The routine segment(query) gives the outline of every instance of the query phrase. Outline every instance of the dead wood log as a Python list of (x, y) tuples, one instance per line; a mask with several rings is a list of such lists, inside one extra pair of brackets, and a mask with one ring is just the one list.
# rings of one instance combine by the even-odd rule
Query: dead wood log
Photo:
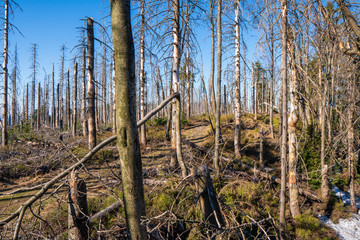
[[(267, 173), (263, 172), (248, 165), (242, 162), (237, 162), (242, 169), (248, 170), (261, 177), (276, 183), (280, 184), (281, 180)], [(214, 157), (214, 153), (210, 150), (200, 146), (187, 140), (182, 140), (183, 143), (191, 147), (196, 149), (205, 154), (210, 158)], [(299, 188), (299, 193), (309, 198), (314, 201), (321, 202), (323, 201), (313, 193), (307, 190), (306, 190)], [(224, 161), (228, 162), (232, 162), (233, 160), (229, 158), (223, 157), (225, 156), (220, 156), (220, 158)]]
[[(80, 160), (76, 163), (57, 175), (53, 178), (43, 185), (42, 189), (39, 191), (29, 199), (20, 207), (13, 213), (4, 219), (0, 221), (0, 228), (1, 228), (8, 223), (17, 217), (23, 212), (37, 200), (41, 197), (59, 180), (63, 178), (69, 174), (72, 170), (82, 165), (100, 150), (107, 145), (117, 139), (116, 134), (106, 139), (91, 150)], [(147, 114), (144, 118), (137, 122), (137, 127), (139, 127), (164, 107), (168, 103), (174, 98), (178, 97), (181, 95), (177, 92), (167, 98), (157, 107)]]
[(205, 164), (204, 166), (196, 167), (192, 170), (194, 176), (196, 180), (195, 184), (199, 197), (198, 197), (200, 202), (201, 208), (205, 221), (210, 223), (211, 225), (216, 226), (220, 229), (226, 226), (225, 225), (217, 199), (216, 193), (214, 189), (212, 181), (208, 167)]
[(116, 201), (116, 202), (112, 204), (108, 207), (95, 214), (89, 218), (89, 224), (90, 224), (96, 219), (100, 219), (105, 217), (106, 216), (111, 212), (115, 211), (120, 208), (124, 204), (120, 201)]
[(70, 175), (69, 182), (70, 189), (69, 193), (68, 210), (68, 230), (69, 228), (68, 239), (71, 240), (82, 240), (89, 239), (90, 230), (88, 223), (88, 212), (87, 197), (87, 193), (86, 184), (84, 180), (79, 178), (77, 173), (73, 170)]

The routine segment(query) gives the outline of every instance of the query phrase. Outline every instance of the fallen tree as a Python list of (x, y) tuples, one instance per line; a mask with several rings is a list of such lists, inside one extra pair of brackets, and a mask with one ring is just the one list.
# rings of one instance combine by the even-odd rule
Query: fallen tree
[[(46, 183), (43, 186), (38, 192), (29, 199), (20, 207), (13, 213), (4, 219), (0, 221), (0, 227), (2, 227), (17, 217), (18, 217), (17, 225), (16, 229), (20, 229), (21, 222), (25, 212), (27, 208), (33, 204), (37, 200), (45, 194), (56, 182), (65, 177), (74, 169), (82, 165), (98, 152), (100, 150), (107, 145), (117, 139), (116, 134), (106, 139), (96, 146), (90, 151), (80, 160), (76, 163), (57, 175)], [(168, 97), (159, 105), (145, 116), (144, 118), (137, 122), (137, 127), (139, 127), (143, 124), (158, 112), (172, 100), (172, 99), (181, 97), (179, 93), (174, 93)]]
[[(252, 167), (242, 162), (237, 162), (241, 168), (251, 171), (255, 174), (261, 176), (261, 177), (276, 183), (280, 184), (281, 180), (265, 172), (263, 172), (258, 169)], [(207, 149), (189, 141), (183, 139), (182, 142), (187, 145), (201, 152), (207, 156), (207, 157), (211, 158), (215, 155), (214, 154), (211, 150)], [(309, 198), (314, 201), (321, 202), (323, 201), (313, 193), (307, 190), (306, 190), (299, 188), (299, 193)], [(232, 162), (233, 160), (229, 158), (223, 157), (225, 156), (220, 156), (220, 158), (224, 161), (228, 162)]]

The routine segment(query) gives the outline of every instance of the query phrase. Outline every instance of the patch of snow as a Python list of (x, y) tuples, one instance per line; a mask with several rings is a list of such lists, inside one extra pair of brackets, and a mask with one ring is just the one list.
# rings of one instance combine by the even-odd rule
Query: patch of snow
[[(360, 215), (356, 214), (352, 214), (352, 217), (351, 217), (347, 219), (340, 219), (338, 224), (333, 223), (328, 217), (319, 215), (318, 218), (319, 216), (320, 221), (329, 227), (336, 231), (340, 239), (345, 240), (356, 240), (360, 239)], [(350, 194), (342, 191), (337, 187), (336, 186), (332, 186), (332, 190), (335, 194), (335, 196), (336, 196), (342, 200), (345, 205), (350, 205)], [(356, 205), (359, 210), (360, 207), (360, 198), (356, 196)]]
[(343, 240), (359, 240), (360, 238), (360, 215), (356, 214), (352, 214), (353, 216), (347, 219), (340, 219), (338, 224), (333, 223), (328, 217), (324, 216), (319, 216), (320, 221), (337, 232), (338, 237)]

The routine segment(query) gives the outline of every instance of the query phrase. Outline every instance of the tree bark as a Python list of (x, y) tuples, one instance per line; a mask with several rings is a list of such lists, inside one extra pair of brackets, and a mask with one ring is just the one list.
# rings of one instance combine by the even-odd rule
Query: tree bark
[(220, 122), (221, 100), (221, 83), (222, 51), (222, 39), (221, 26), (222, 0), (218, 0), (217, 5), (217, 82), (216, 103), (215, 124), (215, 148), (214, 161), (213, 159), (215, 169), (219, 172), (220, 168), (220, 161), (219, 154), (221, 129), (220, 128)]
[(56, 124), (56, 115), (55, 98), (55, 80), (54, 73), (55, 75), (54, 70), (54, 65), (53, 63), (52, 74), (52, 112), (51, 121), (52, 119), (51, 124), (53, 129), (55, 128)]
[[(179, 0), (172, 0), (173, 20), (173, 58), (172, 81), (172, 92), (178, 92), (180, 83), (179, 79), (180, 51), (180, 26), (179, 22), (180, 16), (180, 4)], [(182, 172), (182, 176), (185, 177), (187, 176), (187, 168), (182, 156), (181, 133), (181, 105), (180, 96), (173, 102), (172, 117), (175, 126), (175, 130), (172, 136), (172, 150), (176, 152), (176, 157), (177, 161), (180, 166)], [(174, 142), (175, 144), (175, 150), (174, 147)]]
[[(240, 159), (241, 155), (240, 151), (241, 145), (240, 130), (241, 132), (240, 126), (241, 122), (241, 108), (240, 85), (240, 37), (239, 14), (239, 10), (240, 4), (239, 0), (235, 0), (235, 5), (234, 3), (235, 11), (235, 117), (234, 140), (234, 144), (235, 154), (236, 158)], [(245, 95), (244, 97), (244, 101), (246, 99)]]
[(83, 136), (87, 136), (88, 134), (88, 125), (87, 121), (86, 104), (86, 55), (85, 36), (85, 25), (83, 29), (82, 48), (82, 104), (81, 108), (82, 114), (82, 120)]
[(89, 149), (95, 148), (96, 144), (96, 131), (95, 100), (95, 91), (94, 68), (94, 40), (93, 19), (91, 18), (87, 18), (87, 49), (88, 57), (87, 55), (88, 69), (88, 95), (87, 93), (88, 101), (88, 139)]
[(9, 6), (8, 0), (3, 1), (5, 5), (4, 20), (4, 43), (3, 64), (3, 93), (4, 91), (3, 100), (3, 113), (2, 140), (2, 146), (7, 146), (8, 142), (8, 136), (7, 131), (8, 105), (7, 99), (8, 95), (8, 66), (7, 68), (8, 62), (8, 24), (9, 26), (8, 20)]
[(74, 89), (73, 106), (73, 125), (72, 132), (74, 138), (76, 136), (77, 124), (77, 79), (78, 65), (76, 61), (74, 64)]
[(127, 224), (127, 239), (146, 239), (146, 231), (145, 226), (140, 224), (140, 218), (145, 215), (145, 211), (144, 194), (142, 178), (142, 165), (140, 151), (140, 147), (137, 130), (136, 121), (136, 105), (135, 101), (136, 95), (135, 91), (136, 87), (135, 76), (135, 65), (134, 48), (131, 29), (130, 8), (130, 0), (111, 0), (111, 20), (112, 24), (115, 65), (116, 101), (117, 131), (118, 139), (117, 143), (120, 155), (120, 162), (122, 174), (123, 188), (126, 218)]
[(84, 180), (79, 178), (75, 170), (73, 170), (70, 175), (69, 180), (70, 191), (69, 192), (68, 215), (68, 225), (69, 233), (68, 240), (84, 240), (89, 239), (90, 235), (90, 229), (88, 223), (88, 212), (87, 197), (87, 193), (86, 184)]
[(12, 118), (12, 125), (15, 125), (17, 121), (17, 114), (18, 116), (17, 109), (17, 103), (16, 98), (17, 100), (16, 91), (16, 87), (18, 68), (18, 56), (17, 45), (15, 46), (14, 61), (14, 67), (12, 75), (12, 95), (13, 93), (12, 100), (12, 110), (11, 114)]
[(36, 127), (38, 131), (40, 128), (40, 119), (41, 113), (40, 104), (41, 96), (41, 92), (40, 81), (38, 84), (38, 94), (37, 109), (37, 124), (36, 126), (38, 127)]
[(31, 101), (31, 124), (32, 128), (34, 128), (35, 108), (35, 93), (36, 69), (36, 58), (37, 54), (36, 49), (37, 45), (35, 44), (34, 44), (32, 49), (33, 53), (32, 51), (33, 58), (32, 67), (33, 74), (32, 72), (32, 84)]
[(288, 40), (289, 48), (290, 75), (290, 94), (290, 111), (288, 121), (289, 154), (288, 158), (289, 166), (289, 202), (291, 214), (295, 218), (300, 215), (300, 212), (298, 198), (297, 173), (296, 169), (297, 167), (297, 155), (296, 157), (297, 150), (296, 129), (296, 125), (298, 121), (298, 99), (297, 94), (298, 90), (297, 75), (296, 69), (295, 50), (295, 45), (294, 47), (296, 35), (292, 33)]
[(282, 112), (281, 151), (281, 179), (280, 202), (280, 228), (281, 238), (285, 240), (286, 222), (285, 215), (286, 197), (285, 193), (286, 189), (286, 173), (287, 151), (287, 76), (288, 78), (287, 69), (287, 30), (288, 26), (287, 13), (287, 0), (281, 0), (281, 63), (282, 97)]
[(214, 13), (213, 15), (214, 10), (215, 0), (210, 0), (210, 20), (211, 40), (211, 64), (210, 69), (209, 88), (209, 93), (211, 101), (212, 104), (210, 104), (212, 111), (210, 112), (215, 113), (216, 106), (214, 105), (216, 104), (215, 97), (214, 77), (214, 73), (215, 69), (214, 64), (215, 66), (215, 32)]

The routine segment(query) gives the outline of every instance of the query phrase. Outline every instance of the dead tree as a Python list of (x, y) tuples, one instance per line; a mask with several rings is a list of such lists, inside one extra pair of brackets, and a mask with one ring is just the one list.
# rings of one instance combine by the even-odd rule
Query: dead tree
[(16, 87), (18, 72), (18, 54), (17, 45), (15, 46), (14, 59), (14, 68), (12, 74), (12, 112), (11, 110), (12, 122), (11, 120), (12, 125), (15, 125), (17, 120), (16, 121), (18, 113), (17, 112), (17, 103), (16, 98), (17, 100), (16, 91)]
[(146, 231), (145, 226), (140, 224), (140, 218), (145, 215), (145, 209), (144, 194), (142, 178), (142, 166), (140, 150), (140, 145), (138, 137), (136, 122), (136, 111), (135, 94), (136, 85), (135, 78), (135, 66), (134, 47), (131, 29), (130, 4), (130, 0), (111, 0), (111, 19), (113, 35), (113, 40), (115, 64), (116, 103), (117, 129), (117, 141), (120, 157), (120, 163), (122, 174), (123, 187), (128, 239), (146, 239)]
[(287, 71), (287, 30), (288, 26), (287, 13), (287, 0), (281, 0), (281, 67), (282, 103), (281, 101), (282, 108), (281, 119), (282, 117), (281, 144), (281, 179), (280, 202), (280, 226), (281, 238), (285, 240), (285, 232), (286, 222), (285, 215), (286, 197), (285, 193), (286, 189), (286, 173), (287, 151), (287, 80), (288, 76)]
[(36, 79), (37, 61), (37, 45), (35, 44), (33, 44), (32, 51), (32, 71), (32, 79), (31, 104), (31, 126), (34, 127), (35, 109), (35, 89)]
[(199, 167), (192, 170), (194, 176), (196, 180), (195, 184), (197, 192), (200, 198), (199, 199), (202, 212), (205, 221), (212, 225), (212, 226), (220, 229), (225, 226), (225, 222), (224, 222), (223, 218), (212, 181), (208, 167), (205, 165)]
[(89, 239), (90, 231), (88, 224), (88, 212), (87, 197), (87, 193), (86, 184), (84, 180), (79, 178), (79, 177), (75, 170), (73, 170), (70, 175), (69, 180), (69, 184), (70, 188), (69, 191), (68, 214), (68, 230), (69, 228), (68, 237), (69, 240), (84, 240)]
[(38, 84), (38, 97), (37, 101), (38, 99), (37, 104), (37, 123), (36, 127), (37, 125), (37, 130), (41, 129), (40, 128), (40, 119), (41, 113), (40, 104), (41, 96), (41, 92), (40, 81)]
[(4, 26), (4, 44), (3, 63), (3, 67), (2, 65), (3, 71), (3, 89), (4, 93), (3, 100), (3, 116), (2, 137), (2, 146), (7, 146), (8, 138), (7, 131), (8, 105), (7, 99), (8, 95), (8, 66), (7, 68), (8, 62), (8, 25), (9, 27), (8, 18), (9, 8), (8, 3), (9, 5), (8, 0), (5, 0), (5, 5)]
[(77, 124), (77, 77), (78, 65), (76, 61), (74, 64), (74, 89), (73, 106), (73, 124), (72, 133), (74, 137), (76, 136)]
[(87, 96), (88, 102), (88, 133), (89, 149), (91, 149), (96, 146), (96, 127), (95, 104), (95, 91), (94, 68), (94, 40), (93, 19), (91, 18), (87, 18), (87, 46), (88, 78), (88, 92)]
[(220, 169), (220, 160), (219, 156), (220, 148), (220, 138), (221, 133), (220, 124), (221, 99), (221, 74), (222, 68), (221, 70), (222, 64), (222, 34), (221, 30), (222, 8), (222, 0), (218, 0), (217, 5), (217, 60), (217, 74), (216, 103), (215, 124), (215, 150), (214, 148), (215, 153), (213, 163), (214, 161), (214, 166), (218, 172)]
[[(290, 94), (290, 111), (288, 120), (288, 137), (289, 153), (288, 157), (289, 169), (289, 202), (291, 214), (295, 218), (300, 215), (300, 211), (298, 199), (297, 173), (297, 155), (296, 157), (297, 150), (296, 127), (299, 118), (298, 111), (298, 99), (297, 95), (298, 89), (297, 73), (295, 55), (295, 42), (296, 36), (293, 30), (290, 34), (288, 43), (289, 47), (290, 79), (289, 96)], [(285, 135), (282, 136), (286, 139)]]
[(52, 128), (55, 128), (56, 124), (56, 114), (55, 97), (55, 84), (54, 73), (55, 75), (54, 70), (54, 65), (53, 63), (52, 74), (52, 113), (51, 120), (52, 120), (51, 122)]
[(236, 158), (240, 159), (241, 158), (240, 147), (241, 138), (240, 137), (240, 131), (241, 111), (241, 107), (240, 86), (240, 36), (239, 15), (239, 10), (240, 4), (239, 0), (235, 0), (235, 5), (234, 3), (235, 11), (235, 118), (234, 139), (234, 144), (235, 154)]
[(81, 112), (82, 118), (81, 116), (83, 132), (83, 136), (87, 136), (88, 134), (87, 114), (86, 113), (86, 55), (85, 36), (85, 28), (84, 26), (82, 33), (83, 33), (82, 42), (82, 99)]
[[(146, 113), (146, 103), (147, 101), (145, 95), (147, 85), (146, 81), (145, 72), (145, 0), (141, 0), (140, 5), (141, 16), (140, 37), (140, 118), (144, 117)], [(146, 127), (144, 124), (140, 129), (140, 143), (143, 145), (147, 144), (146, 143)]]

